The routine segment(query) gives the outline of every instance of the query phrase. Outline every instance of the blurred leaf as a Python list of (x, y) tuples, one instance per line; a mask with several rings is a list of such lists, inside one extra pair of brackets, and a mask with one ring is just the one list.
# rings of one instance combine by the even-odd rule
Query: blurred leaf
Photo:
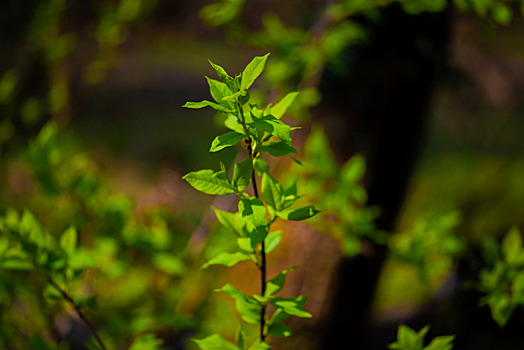
[(161, 339), (157, 339), (154, 334), (147, 334), (139, 336), (135, 339), (129, 348), (129, 350), (159, 350), (162, 348), (163, 342)]
[(214, 334), (210, 336), (200, 340), (196, 339), (192, 339), (200, 348), (202, 350), (239, 350), (239, 348), (231, 343), (227, 341), (218, 334)]
[(60, 247), (64, 250), (68, 257), (72, 257), (74, 254), (76, 249), (77, 243), (77, 233), (76, 229), (72, 226), (70, 226), (61, 236), (59, 242)]

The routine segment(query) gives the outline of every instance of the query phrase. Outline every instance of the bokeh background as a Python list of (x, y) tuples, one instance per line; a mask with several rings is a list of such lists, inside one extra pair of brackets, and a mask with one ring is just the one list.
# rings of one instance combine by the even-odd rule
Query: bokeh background
[[(76, 226), (90, 266), (68, 287), (84, 299), (96, 325), (111, 349), (126, 349), (137, 337), (150, 333), (163, 340), (165, 349), (197, 348), (188, 339), (218, 332), (233, 340), (239, 319), (229, 298), (213, 291), (229, 281), (247, 292), (256, 292), (258, 279), (254, 268), (241, 264), (233, 268), (198, 269), (202, 262), (232, 245), (228, 232), (218, 226), (208, 206), (232, 209), (233, 198), (214, 198), (196, 192), (180, 178), (189, 171), (217, 166), (220, 160), (229, 167), (241, 154), (241, 148), (208, 153), (211, 140), (223, 130), (222, 118), (210, 110), (188, 110), (180, 107), (186, 102), (210, 98), (205, 76), (215, 77), (208, 58), (233, 74), (240, 72), (253, 56), (271, 52), (264, 78), (257, 80), (253, 99), (272, 103), (289, 91), (302, 92), (287, 121), (303, 128), (294, 132), (294, 142), (305, 162), (301, 168), (288, 159), (270, 164), (284, 183), (294, 176), (325, 214), (310, 224), (282, 225), (286, 238), (269, 259), (270, 275), (296, 264), (300, 267), (289, 280), (285, 293), (312, 295), (307, 308), (316, 316), (311, 320), (290, 321), (294, 336), (272, 343), (282, 349), (337, 348), (344, 341), (358, 349), (382, 349), (395, 340), (397, 324), (406, 323), (418, 328), (432, 323), (430, 335), (457, 334), (456, 349), (513, 349), (522, 344), (517, 332), (524, 316), (517, 311), (503, 330), (492, 320), (488, 307), (478, 307), (479, 292), (469, 287), (483, 265), (480, 250), (486, 236), (499, 240), (512, 227), (524, 224), (524, 23), (519, 2), (477, 1), (294, 1), (145, 1), (141, 0), (99, 1), (35, 0), (3, 2), (0, 18), (0, 212), (31, 210), (48, 231), (56, 235), (70, 225)], [(47, 283), (35, 272), (0, 270), (0, 345), (8, 349), (83, 349), (91, 334), (71, 308), (41, 292)], [(337, 175), (351, 157), (363, 174), (347, 184)]]

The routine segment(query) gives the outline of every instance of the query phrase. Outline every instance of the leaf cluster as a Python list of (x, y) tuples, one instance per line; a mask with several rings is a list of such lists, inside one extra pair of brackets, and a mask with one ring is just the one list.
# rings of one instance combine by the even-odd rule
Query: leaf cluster
[[(269, 173), (269, 165), (261, 158), (263, 154), (279, 157), (297, 153), (292, 144), (291, 130), (297, 129), (284, 123), (281, 119), (297, 95), (293, 92), (288, 94), (278, 103), (261, 108), (249, 102), (250, 95), (248, 89), (262, 72), (269, 54), (254, 58), (241, 73), (232, 78), (222, 67), (210, 62), (220, 81), (207, 78), (211, 95), (215, 101), (188, 102), (183, 107), (190, 108), (210, 107), (227, 115), (224, 125), (232, 131), (216, 137), (211, 144), (210, 152), (215, 152), (235, 145), (243, 141), (249, 157), (238, 163), (234, 164), (232, 178), (221, 163), (219, 171), (208, 169), (191, 172), (183, 177), (194, 188), (204, 193), (212, 195), (222, 195), (235, 194), (239, 197), (237, 212), (230, 212), (213, 208), (219, 222), (236, 236), (237, 250), (233, 252), (222, 252), (203, 265), (203, 269), (213, 265), (232, 266), (242, 261), (252, 261), (265, 276), (265, 255), (277, 247), (282, 237), (282, 231), (271, 231), (271, 225), (278, 219), (297, 221), (309, 219), (319, 212), (311, 205), (298, 208), (291, 208), (299, 197), (295, 185), (286, 188)], [(261, 295), (248, 295), (228, 284), (217, 290), (225, 293), (235, 300), (237, 310), (245, 323), (261, 325), (261, 337), (249, 349), (263, 349), (270, 348), (264, 341), (265, 335), (288, 336), (291, 332), (282, 322), (292, 316), (303, 317), (312, 317), (309, 313), (302, 309), (308, 297), (281, 297), (275, 295), (282, 289), (288, 273), (296, 268), (283, 271), (269, 281), (264, 281)], [(231, 344), (217, 334), (200, 340), (194, 340), (201, 349), (248, 349), (242, 333), (239, 333), (236, 345)], [(266, 320), (265, 309), (269, 306), (276, 309), (271, 319)], [(257, 175), (261, 177), (259, 192), (256, 180)], [(251, 183), (254, 191), (250, 194), (246, 191)]]
[(453, 347), (454, 336), (440, 336), (433, 339), (428, 346), (424, 346), (424, 338), (430, 327), (426, 326), (418, 332), (404, 325), (398, 327), (397, 337), (397, 341), (389, 346), (389, 349), (402, 350), (451, 350)]
[(480, 271), (479, 276), (479, 280), (475, 287), (486, 295), (481, 299), (481, 305), (485, 305), (489, 306), (493, 318), (501, 328), (507, 323), (516, 307), (524, 305), (524, 249), (521, 232), (517, 227), (513, 227), (507, 233), (501, 242), (500, 246), (491, 240), (484, 240), (484, 259), (488, 266)]

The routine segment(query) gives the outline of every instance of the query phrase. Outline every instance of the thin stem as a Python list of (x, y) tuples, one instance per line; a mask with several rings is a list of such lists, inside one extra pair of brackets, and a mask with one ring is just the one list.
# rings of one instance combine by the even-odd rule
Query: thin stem
[[(266, 242), (262, 241), (260, 251), (259, 251), (261, 259), (261, 263), (259, 267), (261, 274), (261, 295), (264, 296), (266, 289), (266, 260), (265, 247), (265, 243)], [(260, 338), (263, 342), (266, 336), (264, 332), (266, 315), (266, 307), (264, 304), (261, 309), (261, 313), (260, 316), (261, 320), (260, 329)], [(259, 196), (256, 181), (255, 171), (253, 171), (252, 176), (252, 180), (255, 197), (259, 199)]]
[(107, 349), (92, 323), (89, 320), (80, 308), (66, 291), (59, 287), (55, 281), (48, 276), (46, 276), (48, 281), (62, 296), (65, 299), (73, 306), (78, 315), (88, 327), (98, 343), (103, 350), (107, 350)]
[[(261, 260), (259, 267), (261, 274), (261, 295), (264, 296), (266, 289), (266, 261), (265, 244), (264, 239), (261, 243), (261, 246), (259, 252)], [(260, 337), (261, 341), (265, 340), (266, 335), (264, 331), (265, 327), (266, 315), (266, 307), (264, 304), (261, 309), (260, 318)], [(254, 194), (256, 198), (259, 198), (259, 195), (256, 180), (256, 174), (253, 169), (252, 177), (252, 181)], [(256, 155), (254, 153), (252, 147), (251, 139), (246, 139), (246, 144), (249, 156), (254, 159)]]

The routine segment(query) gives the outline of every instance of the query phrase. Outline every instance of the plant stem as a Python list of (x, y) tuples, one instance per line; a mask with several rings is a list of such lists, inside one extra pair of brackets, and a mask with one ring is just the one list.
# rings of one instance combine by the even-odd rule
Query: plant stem
[[(261, 274), (261, 295), (264, 296), (266, 289), (266, 263), (265, 244), (264, 239), (261, 243), (260, 251), (259, 251), (261, 258), (261, 263), (259, 267)], [(265, 325), (266, 311), (266, 307), (264, 304), (261, 309), (260, 320), (261, 318), (260, 327), (260, 338), (263, 342), (266, 336), (264, 332)], [(255, 171), (253, 171), (252, 176), (252, 180), (255, 197), (259, 199), (259, 196), (256, 181)]]
[[(266, 264), (265, 243), (264, 239), (261, 243), (261, 246), (259, 252), (261, 260), (259, 267), (261, 274), (261, 295), (264, 297), (266, 289)], [(260, 318), (260, 337), (261, 341), (265, 340), (266, 335), (264, 331), (265, 326), (266, 314), (266, 307), (264, 304), (261, 309)], [(252, 177), (252, 181), (255, 198), (259, 198), (259, 195), (256, 180), (256, 175), (255, 170), (253, 170)], [(251, 139), (245, 139), (246, 142), (248, 154), (254, 160), (256, 156), (253, 151)]]
[(78, 315), (83, 321), (87, 326), (93, 335), (100, 346), (104, 350), (108, 350), (96, 330), (93, 325), (86, 316), (80, 308), (66, 291), (59, 287), (57, 283), (53, 279), (46, 275), (48, 281), (62, 296), (66, 300), (73, 306)]

